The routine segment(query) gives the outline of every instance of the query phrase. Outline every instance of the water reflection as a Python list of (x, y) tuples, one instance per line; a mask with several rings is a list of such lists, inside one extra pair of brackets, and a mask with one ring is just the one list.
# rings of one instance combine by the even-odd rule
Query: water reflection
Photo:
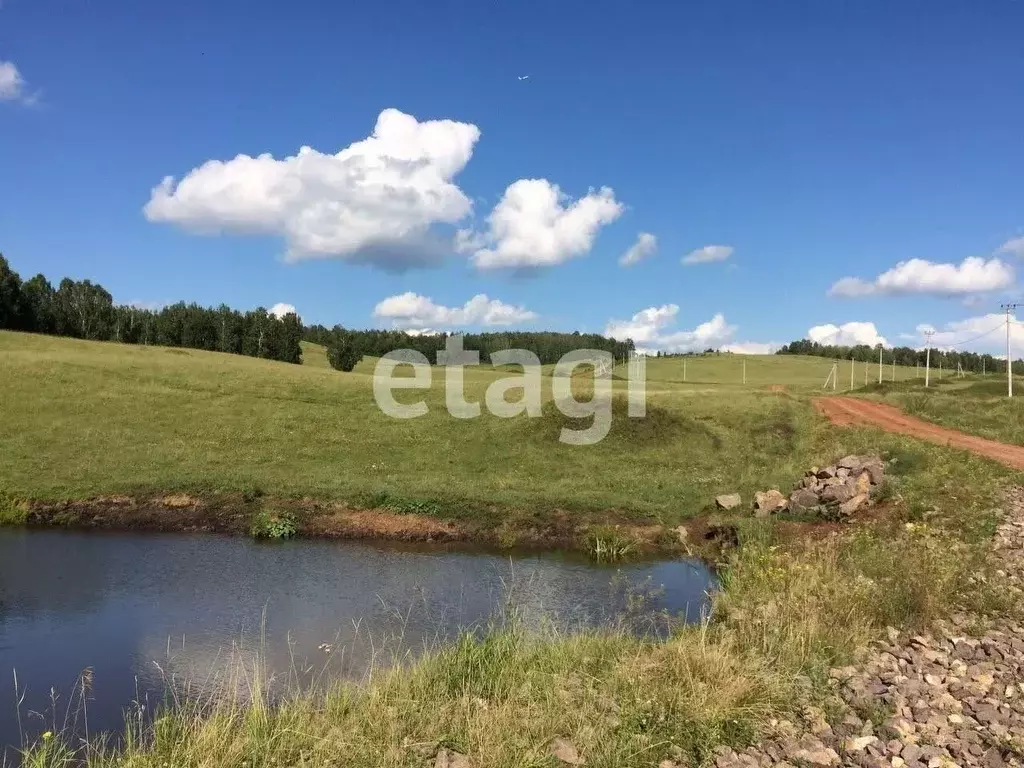
[[(166, 679), (190, 679), (200, 684), (221, 672), (233, 646), (252, 657), (257, 651), (275, 676), (325, 674), (358, 678), (372, 658), (416, 652), (453, 636), (460, 629), (500, 621), (512, 608), (521, 622), (533, 630), (548, 624), (560, 630), (607, 625), (624, 617), (636, 631), (664, 631), (666, 616), (695, 620), (704, 606), (710, 575), (700, 563), (683, 561), (632, 564), (612, 570), (578, 559), (556, 556), (508, 556), (431, 548), (382, 546), (353, 542), (305, 541), (274, 545), (211, 535), (157, 535), (35, 530), (0, 530), (0, 745), (19, 744), (13, 672), (27, 693), (21, 711), (47, 712), (50, 687), (60, 694), (58, 709), (65, 704), (80, 672), (91, 668), (89, 719), (92, 730), (119, 729), (124, 708), (139, 697), (160, 701)], [(29, 730), (43, 730), (42, 720), (32, 717)]]

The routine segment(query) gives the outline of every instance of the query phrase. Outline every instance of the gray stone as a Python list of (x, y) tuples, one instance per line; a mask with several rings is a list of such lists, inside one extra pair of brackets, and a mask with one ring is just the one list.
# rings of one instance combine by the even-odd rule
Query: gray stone
[(716, 505), (719, 509), (726, 510), (734, 509), (742, 504), (742, 500), (740, 494), (736, 493), (718, 495), (715, 500)]
[(441, 748), (437, 753), (434, 764), (434, 768), (473, 768), (473, 764), (466, 755), (445, 748)]
[(584, 765), (586, 761), (579, 753), (576, 747), (569, 740), (559, 737), (552, 740), (550, 746), (551, 754), (562, 763), (570, 765)]
[(840, 485), (834, 485), (826, 487), (821, 494), (821, 501), (825, 503), (842, 503), (847, 501), (854, 496), (854, 489), (845, 483)]
[(778, 489), (771, 489), (767, 491), (755, 493), (754, 510), (755, 517), (764, 517), (785, 508), (787, 504), (787, 499)]
[(819, 469), (816, 476), (820, 479), (827, 479), (832, 478), (836, 476), (837, 469), (834, 465)]
[(844, 457), (837, 462), (838, 467), (847, 469), (851, 472), (857, 472), (862, 468), (863, 462), (860, 456), (850, 455)]
[(811, 511), (821, 503), (818, 494), (811, 490), (805, 488), (795, 491), (790, 495), (789, 502), (789, 510), (795, 512), (802, 512)]
[(858, 494), (839, 505), (839, 511), (841, 515), (846, 516), (851, 515), (863, 507), (868, 501), (868, 494)]

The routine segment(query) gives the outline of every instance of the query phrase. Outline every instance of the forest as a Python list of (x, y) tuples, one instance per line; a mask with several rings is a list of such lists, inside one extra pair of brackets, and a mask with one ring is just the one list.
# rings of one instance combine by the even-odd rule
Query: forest
[[(304, 339), (327, 346), (329, 363), (338, 370), (349, 371), (365, 356), (378, 357), (388, 352), (403, 349), (414, 350), (426, 356), (432, 363), (436, 361), (437, 352), (444, 349), (448, 334), (414, 334), (399, 330), (352, 330), (337, 326), (330, 330), (322, 326), (312, 326), (305, 329)], [(535, 332), (511, 330), (500, 332), (462, 334), (465, 349), (479, 351), (481, 364), (489, 364), (492, 352), (510, 349), (523, 349), (535, 353), (542, 364), (554, 364), (569, 351), (580, 349), (592, 349), (608, 352), (617, 360), (625, 360), (635, 347), (631, 340), (621, 341), (594, 334), (571, 333), (548, 331)]]
[(102, 285), (86, 280), (62, 279), (56, 289), (42, 273), (24, 282), (0, 253), (0, 329), (14, 330), (90, 340), (189, 348), (232, 353), (292, 363), (301, 363), (302, 324), (294, 313), (277, 318), (262, 307), (243, 313), (223, 305), (215, 309), (181, 302), (155, 310), (114, 303), (111, 295)]
[[(854, 360), (858, 362), (877, 362), (879, 358), (879, 346), (857, 345), (825, 345), (804, 339), (786, 344), (776, 352), (781, 355), (802, 355), (817, 356), (839, 360)], [(956, 371), (958, 364), (964, 372), (981, 373), (1007, 373), (1006, 361), (987, 354), (982, 355), (973, 352), (944, 349), (933, 347), (930, 352), (930, 364), (932, 368)], [(919, 365), (924, 368), (928, 354), (924, 349), (905, 347), (886, 348), (883, 353), (884, 364), (892, 364), (894, 354), (896, 365), (913, 367)], [(1017, 359), (1013, 365), (1014, 374), (1024, 374), (1024, 361)]]
[[(300, 339), (327, 347), (329, 363), (336, 369), (350, 372), (364, 356), (376, 357), (395, 350), (413, 349), (435, 362), (437, 351), (444, 349), (447, 334), (417, 334), (399, 330), (351, 330), (338, 325), (330, 329), (322, 325), (304, 326), (295, 313), (277, 317), (261, 307), (243, 313), (223, 305), (213, 309), (180, 302), (156, 310), (115, 303), (110, 293), (102, 285), (86, 280), (62, 279), (56, 289), (42, 273), (24, 281), (0, 253), (0, 329), (13, 330), (101, 341), (189, 348), (233, 353), (293, 363), (301, 363)], [(554, 363), (570, 350), (585, 348), (609, 352), (618, 360), (626, 359), (635, 347), (630, 339), (622, 342), (594, 334), (510, 331), (464, 335), (464, 348), (479, 351), (482, 363), (490, 363), (490, 353), (506, 349), (524, 349), (534, 352), (543, 364)]]

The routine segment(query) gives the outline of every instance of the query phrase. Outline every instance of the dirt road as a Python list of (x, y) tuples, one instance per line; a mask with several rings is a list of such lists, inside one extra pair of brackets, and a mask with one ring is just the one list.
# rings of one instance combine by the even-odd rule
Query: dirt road
[(1024, 447), (1001, 443), (939, 426), (904, 414), (897, 408), (884, 404), (848, 397), (823, 397), (814, 399), (815, 408), (837, 425), (870, 425), (891, 432), (907, 435), (938, 444), (959, 448), (993, 459), (1018, 470), (1024, 470)]

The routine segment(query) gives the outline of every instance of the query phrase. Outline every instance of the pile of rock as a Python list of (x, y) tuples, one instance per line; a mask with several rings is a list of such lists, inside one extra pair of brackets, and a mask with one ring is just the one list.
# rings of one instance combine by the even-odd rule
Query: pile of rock
[[(849, 455), (830, 466), (811, 468), (796, 488), (788, 497), (776, 488), (755, 493), (753, 513), (755, 517), (765, 517), (772, 514), (785, 511), (800, 514), (814, 514), (832, 519), (844, 519), (869, 504), (885, 478), (885, 464), (882, 457)], [(739, 494), (727, 494), (716, 498), (716, 504), (721, 509), (734, 509), (742, 504)]]
[(822, 513), (830, 516), (847, 517), (868, 504), (872, 495), (883, 482), (885, 475), (885, 463), (879, 456), (861, 456), (851, 455), (840, 459), (836, 464), (821, 468), (812, 468), (804, 477), (799, 488), (793, 491), (787, 501), (787, 509), (792, 512), (803, 513)]

